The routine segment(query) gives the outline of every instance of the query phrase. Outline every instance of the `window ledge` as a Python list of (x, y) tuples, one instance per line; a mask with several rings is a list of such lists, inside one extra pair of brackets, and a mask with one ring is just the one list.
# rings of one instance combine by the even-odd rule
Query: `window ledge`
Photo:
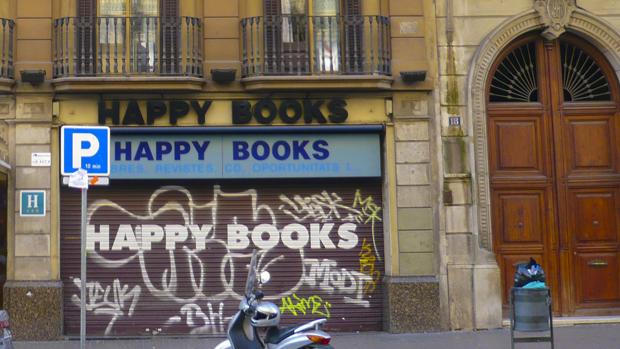
[(12, 92), (15, 84), (15, 80), (11, 79), (4, 78), (0, 78), (0, 93)]
[(305, 76), (291, 75), (281, 76), (257, 76), (242, 78), (241, 81), (247, 91), (278, 90), (300, 89), (309, 90), (336, 90), (340, 89), (353, 90), (390, 90), (394, 80), (391, 76), (377, 75), (331, 75), (327, 76), (323, 75)]
[(124, 91), (153, 91), (157, 90), (194, 92), (203, 90), (205, 82), (203, 78), (184, 76), (165, 77), (159, 76), (134, 76), (128, 77), (124, 76), (122, 77), (79, 77), (57, 78), (52, 80), (52, 84), (57, 92), (79, 92)]

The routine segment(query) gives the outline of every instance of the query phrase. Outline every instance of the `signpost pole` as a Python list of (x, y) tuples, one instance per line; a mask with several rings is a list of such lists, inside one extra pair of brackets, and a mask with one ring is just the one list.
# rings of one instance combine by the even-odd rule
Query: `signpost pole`
[(86, 331), (86, 265), (87, 261), (86, 254), (86, 235), (87, 203), (87, 189), (84, 187), (81, 191), (81, 258), (80, 266), (81, 264), (80, 279), (80, 349), (85, 349)]
[(61, 174), (65, 176), (69, 175), (67, 182), (69, 187), (81, 189), (81, 222), (80, 239), (81, 243), (80, 254), (80, 349), (86, 349), (86, 332), (87, 260), (86, 242), (87, 234), (87, 192), (89, 184), (89, 174), (93, 175), (92, 185), (97, 185), (99, 175), (106, 177), (110, 175), (110, 127), (88, 126), (67, 126), (61, 127)]

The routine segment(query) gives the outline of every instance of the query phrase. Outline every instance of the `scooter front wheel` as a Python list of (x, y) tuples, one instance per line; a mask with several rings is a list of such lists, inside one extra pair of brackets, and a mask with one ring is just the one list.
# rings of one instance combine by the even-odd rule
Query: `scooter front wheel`
[(330, 345), (326, 345), (314, 344), (315, 345), (311, 345), (303, 347), (302, 349), (334, 349), (334, 347)]

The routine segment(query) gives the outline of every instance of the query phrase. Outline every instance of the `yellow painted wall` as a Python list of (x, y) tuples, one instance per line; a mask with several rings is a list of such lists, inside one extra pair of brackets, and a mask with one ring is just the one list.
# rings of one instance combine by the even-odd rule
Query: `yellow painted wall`
[(14, 8), (13, 10), (14, 4), (14, 0), (4, 0), (0, 1), (0, 18), (14, 18)]

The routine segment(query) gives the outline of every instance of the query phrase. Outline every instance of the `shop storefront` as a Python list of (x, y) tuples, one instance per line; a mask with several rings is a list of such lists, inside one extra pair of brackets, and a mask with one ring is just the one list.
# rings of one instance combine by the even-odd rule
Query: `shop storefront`
[[(203, 126), (193, 121), (194, 126), (182, 127), (141, 126), (133, 127), (114, 126), (114, 117), (98, 119), (112, 125), (112, 169), (110, 186), (89, 188), (88, 215), (87, 331), (89, 336), (123, 336), (201, 334), (222, 334), (239, 304), (252, 248), (259, 251), (260, 267), (272, 273), (272, 280), (265, 287), (266, 298), (280, 306), (284, 325), (322, 317), (328, 318), (329, 329), (347, 331), (381, 330), (383, 322), (383, 293), (382, 280), (384, 273), (383, 186), (382, 149), (384, 126), (380, 124), (334, 125)], [(64, 187), (61, 191), (60, 226), (61, 279), (63, 283), (64, 333), (70, 336), (79, 334), (80, 193)], [(139, 125), (137, 113), (123, 112), (131, 102), (119, 103), (119, 124), (129, 116)], [(154, 111), (164, 116), (158, 122), (169, 122), (169, 103), (160, 102), (168, 112)], [(114, 114), (114, 102), (99, 110), (99, 116)], [(139, 111), (155, 112), (144, 103), (136, 103)], [(304, 105), (287, 100), (272, 102), (276, 105)], [(195, 110), (180, 118), (200, 120)], [(288, 117), (295, 116), (295, 107), (289, 107)]]

